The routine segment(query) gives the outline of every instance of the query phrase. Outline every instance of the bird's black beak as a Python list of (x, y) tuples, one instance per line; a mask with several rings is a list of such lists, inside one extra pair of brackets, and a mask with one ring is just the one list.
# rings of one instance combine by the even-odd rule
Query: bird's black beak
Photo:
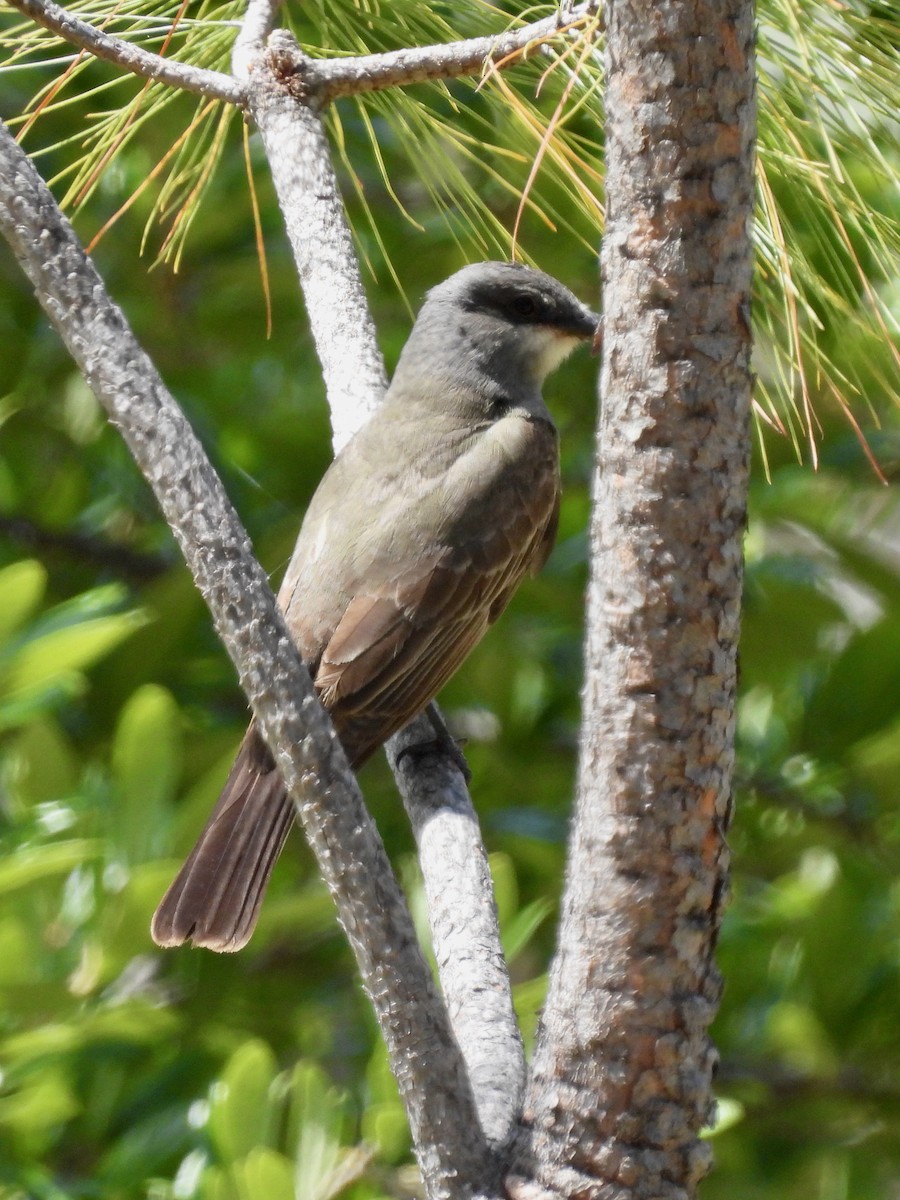
[(573, 314), (571, 321), (566, 326), (566, 332), (582, 341), (592, 341), (592, 345), (596, 345), (597, 332), (603, 319), (597, 314), (584, 305), (580, 305), (578, 314)]

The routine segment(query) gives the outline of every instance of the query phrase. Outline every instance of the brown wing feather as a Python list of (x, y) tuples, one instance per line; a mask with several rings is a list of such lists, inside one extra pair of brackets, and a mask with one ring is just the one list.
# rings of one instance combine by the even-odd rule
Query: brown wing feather
[(523, 575), (550, 552), (558, 513), (558, 486), (555, 469), (541, 473), (528, 499), (500, 511), (498, 523), (458, 546), (441, 549), (439, 560), (421, 561), (377, 594), (354, 597), (323, 654), (315, 681), (352, 758), (363, 757), (425, 707), (447, 681), (507, 605)]
[(372, 677), (387, 669), (397, 655), (408, 636), (408, 621), (402, 608), (390, 597), (364, 594), (353, 597), (326, 648), (316, 674), (315, 682), (325, 707), (332, 709), (346, 697), (360, 691)]

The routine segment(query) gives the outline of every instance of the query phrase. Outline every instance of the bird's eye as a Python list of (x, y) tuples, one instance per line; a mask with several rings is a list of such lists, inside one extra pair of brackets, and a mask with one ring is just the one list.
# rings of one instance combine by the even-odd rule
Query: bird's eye
[(526, 295), (522, 295), (515, 298), (512, 304), (514, 310), (519, 316), (528, 317), (535, 315), (538, 309), (538, 305), (536, 301), (532, 296)]

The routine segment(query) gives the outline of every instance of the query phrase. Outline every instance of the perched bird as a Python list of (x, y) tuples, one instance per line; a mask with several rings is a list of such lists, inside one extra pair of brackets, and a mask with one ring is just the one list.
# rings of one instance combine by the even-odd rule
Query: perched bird
[[(558, 437), (540, 390), (545, 378), (579, 343), (594, 337), (600, 319), (554, 278), (522, 265), (487, 262), (466, 267), (427, 293), (381, 407), (335, 458), (312, 498), (278, 598), (290, 630), (354, 769), (426, 707), (505, 608), (524, 574), (541, 569), (554, 543), (559, 507)], [(268, 879), (293, 819), (293, 806), (255, 723), (251, 723), (217, 805), (193, 850), (153, 916), (152, 936), (162, 947), (191, 942), (219, 951), (239, 950), (253, 931)]]

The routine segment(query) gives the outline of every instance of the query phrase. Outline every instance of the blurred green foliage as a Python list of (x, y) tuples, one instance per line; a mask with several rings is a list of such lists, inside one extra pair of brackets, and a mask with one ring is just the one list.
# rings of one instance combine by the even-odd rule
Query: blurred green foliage
[[(404, 1115), (330, 904), (297, 837), (279, 867), (254, 940), (238, 957), (158, 951), (149, 940), (149, 916), (215, 798), (246, 719), (245, 701), (146, 487), (41, 315), (10, 254), (0, 250), (0, 1198), (50, 1200), (318, 1200), (408, 1197), (414, 1180)], [(900, 501), (878, 481), (836, 407), (828, 378), (807, 381), (822, 426), (820, 470), (798, 465), (789, 439), (766, 438), (767, 468), (754, 476), (748, 537), (733, 894), (719, 948), (727, 990), (715, 1033), (722, 1057), (715, 1171), (703, 1188), (706, 1200), (896, 1200), (900, 1165)], [(185, 245), (179, 274), (136, 261), (157, 195), (145, 191), (95, 252), (101, 271), (210, 451), (268, 569), (278, 579), (306, 504), (330, 456), (327, 414), (293, 269), (258, 147), (251, 141), (271, 282), (275, 328), (267, 341), (251, 211), (237, 142), (222, 157)], [(504, 933), (526, 1035), (532, 1035), (553, 939), (577, 742), (588, 489), (593, 452), (594, 366), (585, 356), (562, 369), (546, 390), (562, 430), (565, 489), (559, 543), (542, 577), (530, 584), (443, 695), (469, 734), (474, 793), (493, 860)], [(391, 268), (411, 301), (464, 262), (458, 236), (472, 217), (461, 200), (443, 223), (385, 116), (341, 107), (345, 191), (369, 272), (369, 291), (390, 366), (410, 323)], [(819, 335), (865, 385), (857, 415), (887, 477), (896, 475), (900, 436), (889, 342), (860, 331), (872, 296), (839, 255), (820, 253), (822, 287), (841, 293), (845, 324), (830, 309)], [(540, 220), (525, 222), (525, 250), (589, 300), (596, 298), (595, 224), (551, 178), (559, 232)], [(76, 220), (86, 241), (146, 176), (195, 102), (176, 97), (102, 177)], [(363, 774), (364, 789), (422, 919), (411, 839), (384, 765), (376, 761)], [(37, 125), (45, 173), (60, 172), (94, 101), (88, 97)], [(503, 228), (516, 210), (502, 158), (491, 159), (487, 176), (455, 157)], [(875, 224), (889, 221), (891, 204), (869, 159), (845, 160)], [(772, 185), (814, 260), (823, 243), (785, 173)], [(772, 385), (781, 317), (761, 321), (760, 374)], [(2, 116), (17, 113), (34, 87), (16, 73), (0, 76)], [(469, 117), (473, 137), (510, 119), (479, 96)], [(414, 220), (402, 221), (372, 148), (374, 129), (395, 192)], [(872, 282), (896, 306), (900, 278)], [(450, 87), (445, 117), (472, 95)], [(483, 253), (502, 253), (488, 234)]]

